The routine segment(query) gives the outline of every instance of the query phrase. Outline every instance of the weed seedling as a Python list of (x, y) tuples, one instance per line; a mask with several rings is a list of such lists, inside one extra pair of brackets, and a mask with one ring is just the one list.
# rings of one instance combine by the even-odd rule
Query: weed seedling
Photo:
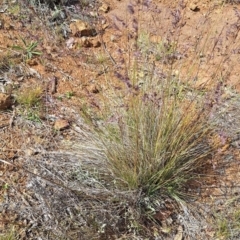
[(6, 183), (1, 187), (5, 190), (8, 190), (9, 189), (9, 185), (10, 184)]
[(22, 42), (23, 42), (23, 46), (15, 45), (12, 47), (14, 49), (22, 52), (23, 58), (24, 60), (28, 60), (33, 58), (35, 56), (40, 56), (42, 53), (41, 52), (37, 50), (38, 42), (36, 41), (32, 41), (29, 43), (27, 43), (25, 39), (21, 38)]
[(67, 99), (71, 99), (74, 95), (75, 94), (71, 91), (68, 92), (67, 91), (65, 95)]

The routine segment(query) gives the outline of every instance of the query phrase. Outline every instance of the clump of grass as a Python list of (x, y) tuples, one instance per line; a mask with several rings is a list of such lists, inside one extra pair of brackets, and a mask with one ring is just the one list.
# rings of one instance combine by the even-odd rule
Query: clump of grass
[(29, 109), (29, 108), (38, 106), (40, 105), (43, 92), (43, 90), (41, 86), (32, 86), (34, 87), (25, 88), (18, 94), (16, 98), (18, 103), (23, 106)]
[(108, 58), (107, 56), (101, 53), (100, 53), (96, 55), (96, 61), (100, 64), (102, 65), (107, 62)]
[(218, 225), (217, 236), (223, 238), (224, 236), (224, 239), (228, 239), (230, 236), (230, 230), (229, 228), (227, 219), (223, 218), (225, 219), (219, 219), (217, 225)]
[(13, 4), (10, 8), (9, 6), (8, 12), (9, 10), (9, 13), (15, 16), (19, 15), (20, 11), (20, 5), (18, 4)]
[[(97, 140), (104, 152), (106, 161), (119, 187), (128, 190), (138, 190), (149, 196), (160, 192), (177, 199), (185, 197), (186, 183), (197, 175), (197, 171), (207, 162), (207, 157), (214, 147), (209, 144), (214, 130), (209, 120), (211, 109), (202, 96), (192, 89), (185, 89), (186, 80), (174, 74), (174, 61), (166, 61), (166, 57), (176, 52), (178, 41), (160, 42), (157, 48), (149, 46), (149, 35), (145, 33), (141, 35), (138, 20), (134, 14), (134, 9), (129, 12), (133, 15), (132, 24), (136, 36), (129, 40), (133, 47), (128, 56), (129, 60), (121, 59), (116, 74), (117, 78), (127, 86), (123, 96), (115, 96), (116, 101), (111, 97), (106, 100), (103, 119), (103, 123), (99, 124), (87, 115), (87, 119), (93, 120), (92, 125), (98, 136)], [(161, 70), (155, 63), (150, 61), (147, 55), (148, 49), (151, 53), (156, 50), (162, 63), (170, 65), (169, 70), (165, 68)], [(176, 28), (180, 20), (174, 15)], [(130, 10), (134, 7), (129, 4)], [(125, 23), (121, 25), (127, 26)]]
[(224, 204), (224, 209), (229, 209), (225, 212), (218, 212), (214, 214), (216, 221), (216, 236), (220, 239), (235, 239), (239, 238), (240, 230), (240, 210), (235, 207), (238, 205), (236, 205), (239, 200), (239, 197), (234, 197), (234, 198), (227, 200)]
[(41, 122), (41, 120), (43, 108), (42, 102), (43, 90), (41, 86), (32, 86), (34, 87), (25, 88), (19, 93), (18, 93), (16, 97), (16, 101), (21, 105), (20, 112), (29, 120), (35, 122)]
[(10, 229), (7, 233), (1, 234), (0, 235), (0, 240), (15, 240), (16, 238), (16, 234), (14, 228)]
[[(121, 102), (113, 108), (109, 110), (109, 117), (107, 121), (99, 126), (95, 127), (104, 150), (108, 165), (120, 185), (132, 190), (136, 189), (140, 189), (148, 194), (152, 194), (161, 191), (180, 197), (184, 195), (183, 190), (184, 184), (194, 176), (194, 172), (204, 163), (206, 157), (212, 149), (208, 143), (211, 137), (212, 129), (208, 121), (208, 116), (209, 112), (203, 102), (196, 97), (192, 99), (187, 99), (183, 97), (186, 93), (183, 89), (180, 81), (172, 77), (165, 79), (154, 77), (146, 76), (143, 86), (140, 88), (136, 86), (129, 90), (128, 96)], [(109, 101), (106, 105), (110, 105)]]

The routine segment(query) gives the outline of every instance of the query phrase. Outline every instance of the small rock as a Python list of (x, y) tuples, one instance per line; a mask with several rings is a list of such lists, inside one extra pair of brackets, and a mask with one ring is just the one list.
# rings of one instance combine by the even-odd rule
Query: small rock
[(4, 29), (4, 21), (2, 20), (0, 20), (0, 29)]
[(102, 30), (104, 30), (109, 27), (109, 24), (107, 23), (103, 24), (102, 25)]
[(93, 45), (89, 40), (88, 38), (84, 37), (81, 38), (76, 41), (77, 43), (76, 47), (83, 47), (88, 48), (93, 46)]
[(79, 20), (75, 22), (73, 22), (69, 25), (71, 26), (69, 26), (73, 35), (73, 36), (77, 37), (90, 36), (96, 36), (97, 33), (95, 29), (90, 26), (89, 25), (89, 24), (83, 21)]
[(8, 4), (3, 4), (1, 3), (0, 9), (0, 13), (4, 13), (8, 8), (9, 7)]
[(197, 4), (194, 3), (190, 4), (190, 8), (189, 6), (190, 10), (191, 10), (195, 12), (201, 11), (200, 10), (200, 9)]
[(31, 156), (35, 155), (35, 151), (32, 149), (26, 149), (25, 152), (26, 156), (30, 157)]
[(69, 122), (66, 120), (62, 119), (58, 119), (55, 121), (54, 128), (56, 130), (63, 130), (69, 127)]
[(180, 225), (177, 230), (178, 231), (174, 238), (174, 240), (182, 240), (183, 238), (183, 227)]
[(110, 7), (105, 3), (104, 2), (100, 8), (99, 6), (99, 11), (104, 11), (102, 12), (107, 13), (110, 9)]
[(100, 40), (99, 42), (97, 39), (93, 39), (90, 41), (93, 47), (96, 48), (101, 46)]
[(160, 221), (164, 221), (164, 223), (166, 219), (170, 216), (171, 212), (172, 211), (164, 210), (159, 210), (161, 211), (157, 211), (153, 216), (156, 220)]
[(89, 14), (93, 17), (97, 17), (98, 15), (98, 13), (96, 12), (91, 11)]
[(1, 89), (2, 93), (9, 95), (11, 95), (14, 87), (13, 86), (11, 82), (9, 82), (5, 83), (2, 87), (1, 85)]
[(29, 66), (34, 66), (38, 65), (38, 63), (36, 59), (29, 59), (26, 61)]
[(75, 42), (75, 39), (72, 37), (66, 41), (66, 44), (67, 48), (72, 49)]
[(51, 54), (52, 52), (52, 48), (49, 46), (44, 46), (45, 50), (46, 50), (47, 54)]
[(39, 79), (40, 77), (41, 79), (41, 76), (39, 72), (33, 68), (29, 68), (29, 69), (28, 73), (30, 77), (35, 77)]
[(8, 30), (14, 30), (15, 26), (11, 23), (6, 23), (4, 26), (5, 29)]
[(117, 37), (116, 35), (111, 35), (110, 38), (111, 42), (116, 42), (118, 38)]
[(173, 70), (172, 75), (174, 77), (179, 77), (179, 70)]
[(88, 86), (87, 89), (88, 92), (96, 94), (100, 92), (99, 88), (94, 84), (92, 84)]
[(102, 19), (101, 22), (102, 26), (103, 25), (107, 23), (107, 20), (106, 19)]
[(0, 93), (0, 110), (4, 110), (10, 108), (12, 105), (12, 100), (11, 95), (2, 93)]
[(169, 216), (166, 220), (166, 224), (169, 226), (172, 225), (173, 221), (174, 220), (170, 217)]

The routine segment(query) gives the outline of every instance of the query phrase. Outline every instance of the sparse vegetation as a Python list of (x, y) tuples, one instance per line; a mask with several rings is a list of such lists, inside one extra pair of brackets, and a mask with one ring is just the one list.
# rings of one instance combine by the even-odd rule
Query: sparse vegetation
[(234, 198), (227, 201), (223, 204), (223, 207), (225, 207), (229, 208), (227, 215), (224, 215), (220, 212), (218, 212), (214, 214), (216, 218), (216, 227), (217, 237), (221, 239), (237, 239), (239, 234), (240, 228), (239, 209), (235, 209), (233, 206), (239, 201), (238, 197), (234, 197)]
[(19, 91), (16, 97), (16, 100), (21, 107), (19, 110), (19, 112), (29, 120), (35, 122), (41, 122), (40, 117), (42, 113), (43, 108), (43, 104), (42, 100), (43, 96), (43, 90), (41, 86), (40, 85), (36, 85), (36, 86), (29, 87)]
[(10, 229), (7, 233), (1, 234), (0, 235), (0, 240), (15, 240), (16, 238), (16, 234), (14, 228)]
[(23, 44), (23, 46), (19, 45), (14, 45), (12, 48), (16, 50), (21, 51), (23, 56), (23, 59), (26, 60), (32, 59), (33, 57), (38, 56), (42, 54), (41, 52), (37, 50), (38, 42), (34, 41), (32, 41), (29, 43), (28, 44), (24, 38), (21, 38), (21, 40)]
[(68, 93), (67, 91), (65, 95), (67, 99), (71, 99), (74, 95), (74, 93), (70, 91), (68, 91)]
[[(240, 12), (234, 8), (235, 18), (216, 30), (210, 15), (215, 13), (195, 4), (188, 6), (187, 2), (172, 3), (171, 12), (163, 3), (159, 9), (158, 2), (142, 1), (137, 4), (129, 2), (124, 10), (116, 14), (111, 6), (102, 6), (96, 1), (34, 1), (13, 2), (3, 15), (7, 19), (0, 29), (8, 43), (1, 48), (3, 52), (0, 63), (1, 83), (3, 87), (14, 86), (11, 92), (4, 92), (16, 100), (12, 109), (1, 112), (0, 117), (5, 116), (7, 120), (0, 118), (0, 173), (9, 181), (2, 180), (1, 218), (17, 228), (0, 237), (4, 239), (126, 239), (225, 239), (234, 240), (240, 237), (240, 214), (237, 208), (239, 201), (236, 191), (232, 194), (236, 197), (231, 202), (217, 203), (213, 189), (219, 189), (224, 181), (235, 187), (228, 171), (230, 167), (228, 160), (236, 161), (239, 152), (235, 149), (225, 158), (224, 154), (233, 144), (233, 137), (240, 123), (237, 118), (240, 98), (227, 92), (232, 54), (236, 60), (239, 53), (238, 39)], [(80, 36), (81, 28), (90, 24), (97, 36)], [(82, 37), (89, 42), (88, 47), (79, 44)], [(20, 32), (22, 37), (20, 44), (15, 44)], [(12, 63), (9, 53), (14, 58), (21, 62)], [(40, 56), (42, 61), (28, 61)], [(112, 19), (106, 17), (110, 8)], [(17, 19), (17, 24), (7, 24)], [(237, 170), (237, 164), (231, 169)], [(212, 5), (213, 9), (219, 6)], [(20, 228), (24, 231), (15, 231)]]
[(43, 93), (43, 91), (41, 86), (35, 86), (27, 88), (26, 88), (19, 92), (16, 98), (18, 103), (29, 109), (29, 108), (39, 106), (40, 102), (41, 104), (41, 100)]

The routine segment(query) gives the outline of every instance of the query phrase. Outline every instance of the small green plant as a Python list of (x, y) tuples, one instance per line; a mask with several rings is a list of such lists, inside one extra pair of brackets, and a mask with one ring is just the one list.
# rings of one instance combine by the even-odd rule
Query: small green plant
[(218, 221), (218, 225), (217, 236), (221, 238), (228, 239), (228, 238), (230, 235), (230, 231), (227, 219), (223, 218), (225, 219), (219, 219)]
[(1, 187), (5, 190), (9, 189), (9, 185), (10, 184), (6, 183)]
[(224, 213), (222, 212), (215, 212), (214, 216), (216, 220), (216, 230), (215, 228), (217, 238), (220, 239), (238, 239), (238, 237), (240, 233), (240, 211), (238, 207), (237, 209), (239, 198), (240, 197), (233, 197), (225, 202), (223, 206), (223, 209), (225, 209)]
[(240, 226), (240, 210), (237, 210), (234, 214), (234, 219)]
[(60, 102), (61, 101), (63, 100), (63, 96), (57, 96), (57, 98)]
[(34, 122), (41, 122), (41, 119), (40, 119), (38, 111), (34, 110), (36, 111), (33, 110), (29, 110), (31, 111), (28, 111), (27, 115), (27, 119)]
[(21, 9), (20, 8), (19, 4), (15, 4), (11, 6), (11, 8), (10, 6), (8, 10), (10, 14), (15, 15), (13, 16), (17, 16), (20, 12)]
[(14, 229), (15, 228), (10, 228), (12, 229), (8, 230), (8, 232), (1, 234), (0, 235), (0, 240), (15, 240), (16, 238), (16, 233)]
[(108, 58), (107, 56), (101, 53), (100, 53), (96, 55), (96, 59), (97, 63), (101, 64), (102, 65), (107, 62)]
[(65, 95), (67, 99), (71, 99), (74, 95), (74, 92), (70, 91), (69, 91), (65, 93)]
[(28, 44), (24, 38), (21, 38), (22, 43), (23, 41), (23, 46), (15, 45), (12, 47), (14, 49), (22, 52), (24, 60), (28, 60), (33, 58), (32, 57), (41, 55), (42, 54), (41, 52), (37, 50), (38, 42), (36, 41), (32, 41), (29, 43)]

